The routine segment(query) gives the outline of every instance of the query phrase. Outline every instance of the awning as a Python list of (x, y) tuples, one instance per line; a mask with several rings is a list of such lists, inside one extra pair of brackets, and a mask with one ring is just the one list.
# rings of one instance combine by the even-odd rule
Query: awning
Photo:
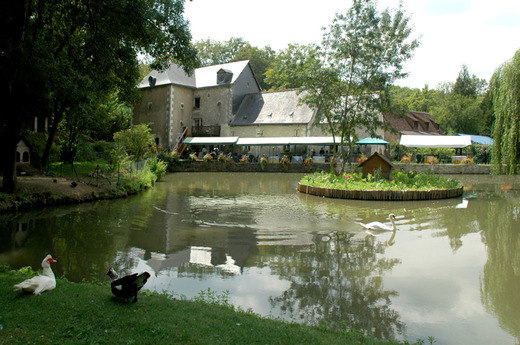
[(490, 137), (486, 136), (476, 135), (462, 134), (458, 133), (457, 136), (470, 136), (471, 138), (472, 143), (476, 143), (486, 145), (493, 145), (493, 139)]
[[(242, 146), (271, 146), (294, 145), (333, 145), (334, 143), (333, 137), (262, 137), (260, 138), (239, 138), (236, 144)], [(339, 144), (339, 138), (336, 139), (336, 144)]]
[(389, 145), (389, 142), (383, 140), (379, 138), (364, 138), (364, 139), (357, 141), (356, 144), (361, 145)]
[(441, 148), (463, 148), (471, 145), (471, 140), (470, 136), (453, 136), (431, 135), (402, 135), (401, 137), (400, 144), (407, 147), (413, 147), (420, 148), (418, 147)]
[(236, 137), (189, 137), (184, 140), (183, 143), (187, 145), (231, 145), (236, 143), (238, 139), (238, 137), (234, 136)]

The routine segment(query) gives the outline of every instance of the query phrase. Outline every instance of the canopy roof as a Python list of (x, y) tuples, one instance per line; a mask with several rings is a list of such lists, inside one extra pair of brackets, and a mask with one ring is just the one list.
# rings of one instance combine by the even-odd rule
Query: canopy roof
[(228, 145), (237, 143), (238, 137), (234, 136), (236, 137), (189, 137), (184, 140), (183, 143), (187, 145)]
[(379, 138), (364, 138), (364, 139), (357, 141), (356, 144), (361, 145), (389, 145), (389, 142), (383, 140)]
[(493, 145), (493, 139), (490, 137), (486, 136), (476, 135), (462, 134), (458, 133), (457, 136), (470, 136), (473, 143), (475, 143), (487, 145)]
[[(240, 138), (235, 136), (233, 137), (188, 137), (182, 142), (187, 145), (230, 145), (234, 144), (244, 146), (271, 146), (294, 145), (334, 145), (334, 141), (332, 136), (328, 137), (282, 137)], [(339, 144), (339, 139), (336, 139), (336, 144)]]
[[(237, 144), (237, 145), (248, 146), (269, 146), (292, 145), (333, 145), (334, 143), (333, 137), (264, 137), (260, 138), (239, 138)], [(339, 140), (336, 138), (336, 144), (339, 144)]]
[(401, 137), (400, 144), (404, 146), (410, 147), (414, 147), (445, 148), (463, 148), (471, 145), (471, 136), (453, 136), (431, 135), (402, 135)]

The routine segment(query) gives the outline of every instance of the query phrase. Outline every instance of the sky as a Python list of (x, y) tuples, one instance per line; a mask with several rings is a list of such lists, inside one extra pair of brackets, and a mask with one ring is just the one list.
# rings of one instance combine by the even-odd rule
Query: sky
[[(414, 52), (414, 56), (404, 64), (404, 71), (410, 73), (406, 79), (398, 81), (397, 85), (415, 88), (422, 88), (426, 85), (434, 89), (442, 82), (454, 82), (463, 66), (467, 66), (470, 74), (489, 81), (496, 68), (511, 58), (520, 47), (520, 0), (402, 0), (404, 10), (411, 19), (413, 27), (412, 37), (420, 39), (421, 45)], [(323, 0), (319, 1), (301, 0), (194, 0), (185, 2), (185, 17), (190, 23), (190, 30), (195, 41), (207, 39), (225, 41), (233, 37), (240, 37), (254, 46), (261, 48), (269, 46), (276, 51), (284, 50), (290, 43), (307, 44), (321, 42), (324, 27), (328, 27), (332, 22), (336, 13), (346, 13), (351, 4), (351, 0)], [(399, 0), (380, 0), (378, 4), (379, 8), (398, 8)]]

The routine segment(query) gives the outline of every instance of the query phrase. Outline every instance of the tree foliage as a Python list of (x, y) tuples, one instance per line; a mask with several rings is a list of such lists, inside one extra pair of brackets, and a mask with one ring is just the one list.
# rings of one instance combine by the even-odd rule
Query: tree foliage
[(116, 143), (120, 145), (121, 149), (130, 150), (133, 156), (136, 161), (146, 158), (154, 144), (154, 135), (152, 134), (150, 126), (145, 124), (141, 124), (133, 126), (129, 129), (117, 132), (114, 135), (114, 139)]
[(119, 100), (130, 102), (133, 98), (133, 92), (139, 76), (137, 54), (146, 55), (154, 68), (162, 68), (171, 60), (179, 61), (189, 72), (195, 65), (195, 51), (191, 45), (191, 37), (187, 22), (183, 19), (184, 0), (105, 0), (93, 1), (77, 0), (72, 2), (63, 0), (21, 0), (0, 2), (0, 104), (8, 116), (2, 117), (0, 125), (4, 147), (2, 160), (5, 164), (3, 184), (4, 191), (12, 191), (16, 188), (15, 159), (16, 146), (23, 128), (29, 128), (34, 123), (33, 116), (38, 115), (49, 118), (51, 124), (50, 137), (55, 133), (63, 117), (89, 113), (94, 110), (97, 97), (117, 90)]
[(349, 146), (352, 153), (353, 142), (357, 137), (357, 128), (364, 127), (368, 133), (375, 136), (377, 129), (384, 126), (382, 112), (390, 110), (390, 86), (393, 82), (406, 76), (402, 71), (404, 62), (412, 56), (412, 52), (419, 44), (418, 39), (409, 39), (412, 29), (401, 5), (396, 9), (386, 9), (381, 12), (377, 10), (377, 2), (370, 0), (355, 0), (345, 15), (338, 14), (324, 35), (318, 58), (312, 61), (323, 63), (314, 69), (307, 69), (306, 74), (301, 77), (306, 94), (303, 98), (305, 103), (320, 110), (316, 119), (317, 123), (325, 123), (332, 135), (339, 140), (344, 165), (346, 161), (347, 152), (343, 149), (344, 145)]
[(501, 172), (505, 169), (506, 174), (515, 174), (518, 168), (520, 149), (520, 49), (515, 54), (512, 59), (506, 62), (497, 68), (492, 77), (490, 83), (490, 89), (495, 117), (495, 121), (493, 127), (493, 136), (494, 142), (492, 158), (495, 172)]

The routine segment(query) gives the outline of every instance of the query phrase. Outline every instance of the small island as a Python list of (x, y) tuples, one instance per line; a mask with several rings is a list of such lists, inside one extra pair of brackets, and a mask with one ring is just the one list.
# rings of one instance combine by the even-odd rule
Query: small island
[(389, 179), (384, 178), (380, 170), (375, 170), (373, 174), (364, 174), (360, 172), (339, 174), (322, 172), (304, 176), (298, 184), (297, 191), (304, 193), (323, 197), (364, 200), (395, 201), (430, 200), (460, 197), (463, 193), (463, 188), (458, 181), (430, 173), (418, 173), (413, 171), (405, 172), (394, 171)]

